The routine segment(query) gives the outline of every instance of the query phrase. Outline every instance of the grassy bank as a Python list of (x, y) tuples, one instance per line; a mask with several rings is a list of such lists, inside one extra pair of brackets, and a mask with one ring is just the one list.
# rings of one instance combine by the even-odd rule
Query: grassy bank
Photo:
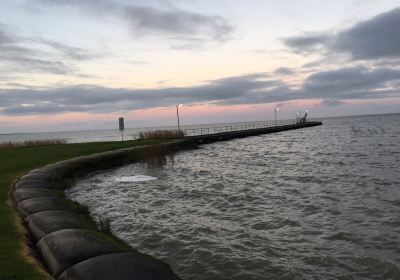
[(167, 140), (142, 140), (140, 141), (109, 142), (70, 144), (50, 145), (4, 149), (0, 149), (0, 279), (44, 279), (44, 277), (32, 262), (29, 262), (24, 249), (24, 236), (22, 231), (16, 222), (16, 215), (8, 200), (8, 193), (11, 185), (15, 179), (30, 170), (58, 161), (95, 153), (142, 145), (157, 144)]

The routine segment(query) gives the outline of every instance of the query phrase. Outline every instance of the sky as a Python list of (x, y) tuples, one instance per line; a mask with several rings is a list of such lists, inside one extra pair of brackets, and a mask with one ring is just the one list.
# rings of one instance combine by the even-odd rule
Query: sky
[(55, 131), (118, 128), (118, 117), (125, 117), (126, 127), (176, 125), (176, 104), (185, 104), (179, 108), (181, 124), (195, 124), (271, 120), (274, 116), (274, 108), (279, 106), (278, 119), (294, 119), (298, 111), (310, 110), (310, 116), (316, 118), (351, 115), (400, 113), (400, 0), (339, 0), (331, 1), (309, 0), (96, 0), (0, 0), (0, 133)]

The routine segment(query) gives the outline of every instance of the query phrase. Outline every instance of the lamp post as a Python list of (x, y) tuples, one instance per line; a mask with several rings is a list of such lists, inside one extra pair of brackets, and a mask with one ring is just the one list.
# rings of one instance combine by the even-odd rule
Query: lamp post
[(275, 127), (277, 124), (277, 111), (279, 111), (279, 107), (275, 107), (274, 111), (275, 113)]
[(179, 107), (183, 106), (183, 104), (177, 104), (176, 107), (177, 119), (178, 125), (178, 129), (180, 132), (180, 126), (179, 111)]

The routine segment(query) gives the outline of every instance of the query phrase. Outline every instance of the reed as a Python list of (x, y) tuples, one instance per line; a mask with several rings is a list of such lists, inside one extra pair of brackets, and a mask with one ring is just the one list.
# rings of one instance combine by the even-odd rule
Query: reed
[(40, 139), (38, 140), (27, 140), (19, 142), (13, 142), (9, 141), (9, 142), (0, 143), (0, 149), (11, 149), (25, 147), (30, 147), (48, 145), (67, 144), (67, 140), (65, 139)]
[(141, 139), (146, 139), (165, 138), (177, 138), (184, 137), (185, 135), (184, 131), (180, 130), (157, 130), (153, 131), (142, 131), (138, 133), (138, 138)]
[(169, 149), (166, 147), (162, 145), (157, 145), (159, 146), (145, 146), (141, 149), (138, 152), (138, 156), (139, 160), (143, 162), (147, 165), (151, 167), (160, 167), (165, 165), (169, 163), (174, 164), (174, 158), (175, 152), (173, 149)]
[(110, 218), (102, 216), (101, 215), (98, 219), (98, 224), (97, 222), (98, 228), (101, 232), (108, 234), (111, 234), (111, 223)]

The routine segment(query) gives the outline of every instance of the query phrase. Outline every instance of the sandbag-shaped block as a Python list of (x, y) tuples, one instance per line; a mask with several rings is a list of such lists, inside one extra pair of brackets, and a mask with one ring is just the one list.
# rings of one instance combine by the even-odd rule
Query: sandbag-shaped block
[(85, 217), (76, 213), (70, 211), (54, 210), (44, 211), (32, 215), (27, 218), (28, 226), (29, 229), (36, 241), (38, 241), (45, 236), (49, 234), (60, 230), (69, 229), (93, 229), (94, 227)]
[(63, 166), (64, 169), (68, 169), (75, 170), (75, 169), (84, 167), (87, 164), (88, 160), (88, 156), (81, 156), (79, 157), (78, 157), (60, 162), (61, 166)]
[(89, 259), (85, 261), (81, 262), (65, 271), (59, 278), (59, 280), (112, 280), (116, 279), (121, 280), (178, 280), (180, 279), (171, 269), (167, 264), (145, 255), (130, 253), (120, 253), (101, 256)]
[(51, 172), (43, 172), (41, 173), (28, 173), (20, 177), (20, 180), (29, 180), (33, 181), (37, 180), (42, 181), (44, 180), (49, 181), (53, 181), (56, 179), (57, 179), (55, 174)]
[(70, 164), (68, 163), (60, 162), (56, 162), (58, 163), (51, 164), (44, 167), (37, 171), (38, 173), (42, 173), (44, 171), (55, 174), (59, 175), (62, 174), (64, 169), (70, 166)]
[(22, 179), (24, 180), (20, 180), (16, 183), (14, 188), (16, 189), (27, 188), (33, 188), (52, 189), (56, 189), (57, 183), (44, 179), (30, 180), (32, 179)]
[(34, 169), (30, 170), (28, 173), (25, 174), (38, 174), (42, 173), (45, 169), (46, 171), (46, 167), (42, 167)]
[(78, 158), (81, 163), (80, 163), (85, 170), (86, 168), (85, 172), (91, 171), (93, 170), (105, 168), (112, 166), (113, 166), (118, 162), (124, 162), (127, 153), (122, 151), (113, 151), (109, 152), (104, 152), (96, 154)]
[(108, 254), (126, 252), (128, 249), (117, 243), (108, 236), (97, 231), (78, 229), (65, 229), (47, 235), (38, 242), (38, 246), (41, 252), (43, 258), (51, 274), (56, 277), (69, 268), (76, 264), (85, 260), (99, 256)]
[(86, 169), (87, 161), (85, 158), (81, 157), (72, 159), (60, 162), (53, 164), (47, 167), (50, 171), (54, 173), (58, 173), (58, 176), (62, 178), (66, 176), (67, 177), (74, 176), (76, 172), (78, 172)]
[(62, 170), (60, 169), (55, 169), (50, 166), (52, 165), (47, 166), (39, 169), (37, 169), (33, 170), (27, 173), (23, 176), (20, 178), (34, 179), (39, 177), (36, 176), (39, 176), (46, 179), (56, 181), (60, 179), (60, 175), (62, 174)]
[(53, 176), (50, 178), (54, 178), (56, 179), (64, 176), (65, 174), (70, 172), (70, 169), (72, 169), (76, 168), (77, 164), (72, 162), (69, 161), (71, 160), (64, 160), (66, 161), (62, 161), (52, 164), (48, 165), (42, 168), (35, 171), (35, 174), (42, 174), (49, 175)]
[(47, 197), (43, 198), (35, 198), (24, 200), (19, 203), (17, 207), (18, 211), (23, 219), (30, 215), (43, 211), (54, 210), (73, 210), (74, 206), (73, 202), (68, 200), (64, 198), (52, 197)]
[(34, 198), (55, 197), (62, 197), (62, 192), (54, 190), (49, 189), (35, 188), (37, 189), (31, 188), (22, 188), (18, 189), (13, 192), (13, 196), (16, 202), (18, 203), (24, 200)]

